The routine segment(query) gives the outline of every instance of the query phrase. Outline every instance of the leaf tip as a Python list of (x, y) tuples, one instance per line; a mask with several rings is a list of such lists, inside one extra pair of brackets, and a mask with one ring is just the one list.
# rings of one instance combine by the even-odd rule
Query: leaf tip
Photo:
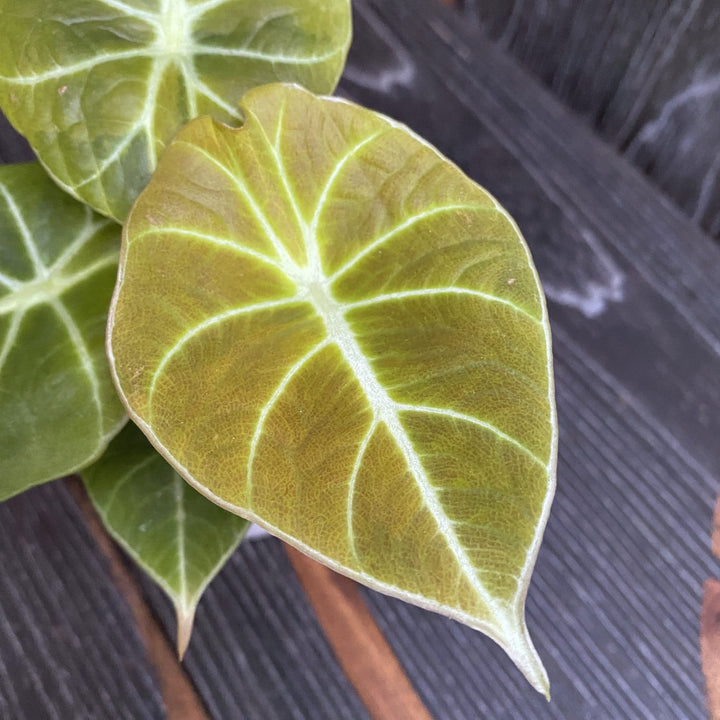
[(187, 650), (193, 629), (196, 606), (194, 604), (188, 608), (176, 606), (177, 626), (177, 649), (178, 659), (182, 661)]
[(520, 623), (515, 637), (510, 639), (505, 646), (506, 651), (510, 657), (536, 691), (545, 696), (549, 702), (551, 698), (549, 679), (544, 666), (533, 644), (524, 621)]

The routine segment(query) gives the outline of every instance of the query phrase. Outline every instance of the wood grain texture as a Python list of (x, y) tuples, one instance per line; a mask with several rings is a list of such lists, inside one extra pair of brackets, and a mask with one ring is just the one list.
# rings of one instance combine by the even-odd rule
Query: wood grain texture
[(599, 133), (672, 197), (686, 213), (713, 235), (720, 237), (720, 47), (717, 40), (720, 29), (720, 4), (715, 0), (576, 0), (572, 2), (529, 0), (465, 0), (464, 9), (467, 18), (478, 21), (486, 34), (508, 49), (526, 68), (543, 81), (563, 102), (587, 119)]
[(416, 720), (432, 720), (408, 679), (395, 655), (374, 621), (355, 582), (332, 571), (286, 544), (285, 550), (341, 666), (374, 720), (396, 720), (401, 717)]
[(166, 716), (155, 677), (148, 663), (129, 610), (115, 588), (107, 562), (87, 530), (80, 512), (62, 483), (56, 482), (32, 489), (0, 505), (0, 717), (10, 720), (65, 720), (76, 717), (85, 720), (159, 720)]

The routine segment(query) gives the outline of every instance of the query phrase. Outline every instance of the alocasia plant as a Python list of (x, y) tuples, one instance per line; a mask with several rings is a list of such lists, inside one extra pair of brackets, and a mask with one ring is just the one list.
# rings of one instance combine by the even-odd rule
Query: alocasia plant
[[(198, 598), (246, 528), (251, 519), (317, 559), (372, 587), (467, 623), (500, 642), (537, 690), (547, 691), (547, 678), (524, 624), (525, 596), (554, 491), (556, 436), (550, 334), (542, 289), (519, 229), (493, 198), (409, 129), (361, 107), (308, 91), (331, 92), (342, 67), (351, 32), (348, 0), (196, 0), (0, 0), (0, 104), (62, 187), (105, 214), (125, 222), (119, 276), (107, 333), (111, 370), (127, 410), (171, 468), (132, 425), (113, 441), (105, 457), (82, 472), (88, 491), (111, 533), (170, 595), (178, 611), (180, 651), (185, 648)], [(93, 462), (124, 420), (111, 388), (101, 338), (118, 250), (116, 226), (57, 191), (35, 166), (6, 169), (0, 205), (0, 421), (4, 429), (0, 498)], [(22, 454), (26, 438), (48, 448), (31, 459)], [(52, 432), (70, 412), (73, 416), (54, 446)], [(42, 359), (41, 372), (33, 372), (29, 357)]]

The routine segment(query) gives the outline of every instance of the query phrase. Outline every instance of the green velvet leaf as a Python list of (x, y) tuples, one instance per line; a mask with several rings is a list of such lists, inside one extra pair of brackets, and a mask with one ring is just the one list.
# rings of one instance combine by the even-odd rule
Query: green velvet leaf
[(59, 190), (37, 163), (0, 166), (0, 501), (32, 486), (80, 469), (96, 459), (125, 421), (124, 410), (117, 397), (107, 366), (104, 341), (108, 308), (117, 273), (121, 229), (113, 222), (94, 213)]
[(0, 0), (0, 105), (11, 122), (27, 139), (51, 175), (63, 188), (100, 212), (122, 221), (140, 190), (145, 186), (166, 144), (188, 119), (205, 114), (235, 126), (241, 117), (236, 105), (243, 93), (254, 86), (278, 80), (299, 83), (317, 92), (332, 92), (342, 71), (351, 36), (350, 0), (115, 0)]
[(239, 544), (250, 524), (210, 502), (184, 482), (153, 448), (136, 426), (130, 423), (111, 444), (100, 460), (81, 473), (88, 493), (109, 532), (129, 554), (169, 596), (175, 606), (178, 622), (177, 642), (179, 655), (183, 656), (190, 638), (196, 607), (203, 592)]
[(526, 246), (514, 222), (489, 194), (409, 130), (378, 114), (340, 100), (318, 97), (296, 87), (273, 85), (255, 89), (244, 97), (245, 126), (234, 130), (204, 118), (193, 121), (174, 140), (130, 216), (124, 232), (120, 277), (108, 327), (111, 367), (131, 415), (182, 476), (212, 500), (262, 526), (322, 562), (374, 588), (460, 620), (485, 632), (503, 646), (537, 689), (547, 690), (547, 679), (524, 625), (524, 602), (554, 489), (556, 434), (550, 334), (542, 291)]

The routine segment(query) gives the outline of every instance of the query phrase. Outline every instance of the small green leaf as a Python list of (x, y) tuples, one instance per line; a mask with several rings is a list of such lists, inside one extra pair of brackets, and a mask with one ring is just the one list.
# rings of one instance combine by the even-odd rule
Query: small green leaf
[(59, 190), (37, 163), (0, 166), (0, 501), (32, 486), (80, 469), (96, 459), (126, 419), (108, 371), (104, 338), (109, 302), (117, 273), (120, 229), (114, 222), (93, 213)]
[(556, 435), (550, 334), (542, 291), (526, 246), (512, 220), (494, 199), (424, 141), (385, 117), (343, 101), (317, 97), (296, 87), (273, 85), (253, 90), (244, 97), (245, 126), (234, 130), (204, 118), (191, 122), (173, 142), (126, 223), (119, 281), (109, 322), (111, 366), (130, 413), (181, 474), (209, 498), (261, 525), (317, 559), (374, 588), (450, 616), (485, 632), (503, 646), (537, 689), (547, 690), (547, 679), (524, 625), (525, 596), (554, 490)]
[(175, 606), (178, 622), (177, 644), (179, 656), (183, 656), (190, 638), (196, 607), (203, 592), (238, 545), (249, 526), (247, 522), (211, 503), (185, 483), (154, 449), (136, 426), (130, 423), (111, 444), (101, 459), (81, 473), (88, 493), (109, 532), (129, 554), (167, 593)]
[(248, 88), (277, 80), (297, 82), (317, 92), (332, 92), (343, 68), (351, 37), (350, 0), (67, 0), (0, 0), (0, 105), (11, 123), (27, 138), (42, 163), (63, 188), (102, 213), (122, 221), (138, 193), (145, 186), (166, 144), (188, 119), (207, 113), (226, 123), (237, 124), (241, 117), (236, 103)]

